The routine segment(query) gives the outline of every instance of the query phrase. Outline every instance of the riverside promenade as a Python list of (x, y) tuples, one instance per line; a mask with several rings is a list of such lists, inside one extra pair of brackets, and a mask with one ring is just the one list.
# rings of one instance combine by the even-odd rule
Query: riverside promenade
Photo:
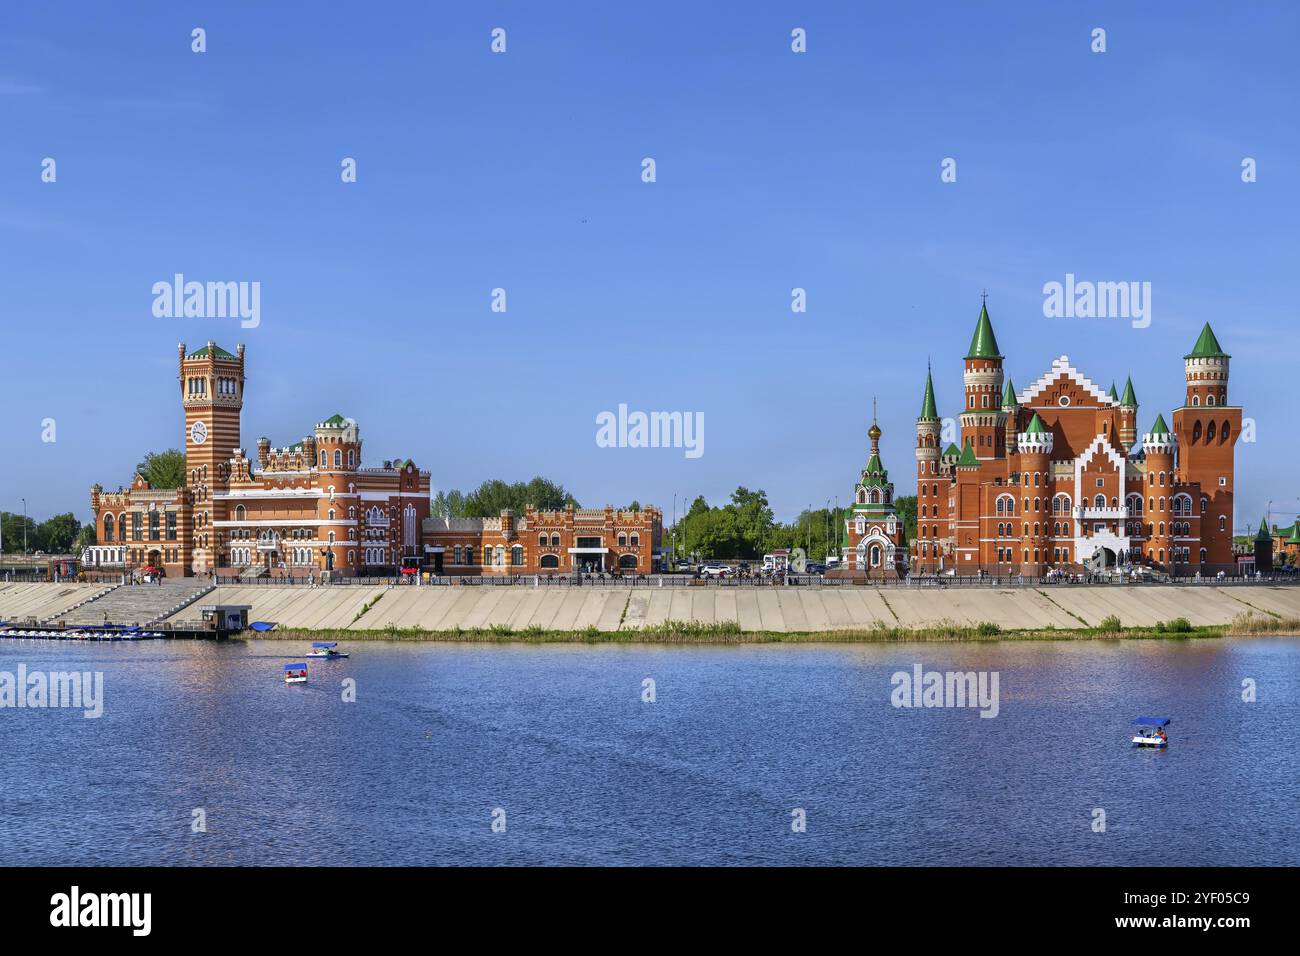
[[(743, 632), (798, 633), (870, 629), (877, 627), (920, 629), (956, 625), (994, 624), (1003, 631), (1045, 629), (1068, 630), (1095, 627), (1114, 614), (1124, 627), (1149, 627), (1181, 617), (1194, 626), (1227, 625), (1243, 615), (1289, 620), (1300, 619), (1300, 585), (1025, 585), (1010, 587), (759, 587), (621, 586), (583, 587), (479, 586), (399, 586), (354, 584), (346, 586), (221, 586), (200, 602), (252, 606), (249, 619), (275, 622), (281, 629), (338, 630), (467, 631), (492, 629), (566, 631), (632, 631), (678, 621), (705, 625), (732, 622)], [(190, 607), (171, 618), (177, 621), (195, 612)]]

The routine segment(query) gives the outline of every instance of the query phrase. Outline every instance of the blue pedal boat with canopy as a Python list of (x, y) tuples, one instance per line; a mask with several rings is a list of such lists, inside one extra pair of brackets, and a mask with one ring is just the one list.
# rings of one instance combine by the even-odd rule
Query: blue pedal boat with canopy
[(313, 650), (305, 655), (310, 658), (331, 659), (329, 660), (348, 658), (348, 654), (337, 650), (338, 646), (336, 642), (313, 642), (312, 646)]
[(1139, 716), (1132, 721), (1138, 728), (1137, 734), (1132, 738), (1133, 745), (1137, 747), (1165, 748), (1169, 742), (1164, 728), (1171, 722), (1171, 718), (1155, 716)]

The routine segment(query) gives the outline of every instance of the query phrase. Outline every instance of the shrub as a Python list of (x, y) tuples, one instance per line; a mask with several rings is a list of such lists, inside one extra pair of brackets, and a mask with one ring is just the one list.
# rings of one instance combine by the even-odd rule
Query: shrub
[(1099, 629), (1108, 632), (1118, 632), (1122, 630), (1122, 624), (1120, 618), (1113, 614), (1108, 616), (1100, 622)]

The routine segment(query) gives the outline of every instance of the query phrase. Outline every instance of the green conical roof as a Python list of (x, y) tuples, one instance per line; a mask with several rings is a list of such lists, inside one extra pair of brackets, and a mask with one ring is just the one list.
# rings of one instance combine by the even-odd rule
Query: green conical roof
[(1290, 536), (1286, 539), (1286, 543), (1291, 544), (1300, 544), (1300, 520), (1292, 526), (1292, 527)]
[(1126, 385), (1120, 401), (1121, 407), (1132, 407), (1136, 408), (1138, 403), (1136, 399), (1130, 376), (1126, 381)]
[(322, 424), (327, 425), (336, 426), (345, 424), (346, 421), (342, 415), (336, 413), (325, 420)]
[(1153, 435), (1167, 435), (1171, 434), (1161, 412), (1158, 416), (1149, 433)]
[(877, 454), (872, 454), (864, 470), (866, 474), (878, 474), (883, 473), (883, 466), (879, 457)]
[(960, 456), (961, 450), (952, 442), (943, 453), (943, 457), (954, 456)]
[(1017, 405), (1016, 391), (1013, 384), (1012, 380), (1008, 378), (1004, 387), (1002, 402), (1003, 407), (1009, 407)]
[(1271, 540), (1272, 536), (1267, 524), (1267, 518), (1262, 518), (1260, 527), (1256, 537), (1256, 541), (1264, 541)]
[(1119, 397), (1116, 386), (1113, 381), (1109, 391), (1109, 396), (1113, 402), (1114, 401), (1118, 403)]
[(978, 466), (979, 463), (975, 453), (973, 441), (968, 441), (962, 451), (961, 456), (958, 462), (958, 466)]
[(1228, 357), (1221, 347), (1208, 321), (1204, 326), (1191, 352), (1184, 358), (1203, 357)]
[(1038, 414), (1035, 412), (1026, 428), (1026, 434), (1046, 434), (1049, 430), (1044, 424)]
[(927, 367), (927, 379), (923, 399), (923, 404), (920, 416), (920, 419), (929, 420), (935, 420), (938, 418), (931, 373)]
[(998, 346), (985, 303), (982, 307), (966, 358), (1002, 358)]

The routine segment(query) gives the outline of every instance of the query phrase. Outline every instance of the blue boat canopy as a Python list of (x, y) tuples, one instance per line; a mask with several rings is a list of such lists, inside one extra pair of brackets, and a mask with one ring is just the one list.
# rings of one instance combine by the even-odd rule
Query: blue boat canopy
[(270, 631), (276, 626), (274, 622), (269, 622), (257, 621), (249, 624), (249, 628), (255, 631), (262, 632)]
[(1171, 722), (1171, 718), (1166, 717), (1148, 716), (1139, 716), (1132, 721), (1136, 725), (1154, 727), (1163, 727)]
[(284, 671), (299, 670), (306, 670), (307, 666), (306, 663), (292, 663), (284, 665)]
[(338, 646), (336, 642), (313, 642), (311, 647), (320, 648), (332, 648)]

